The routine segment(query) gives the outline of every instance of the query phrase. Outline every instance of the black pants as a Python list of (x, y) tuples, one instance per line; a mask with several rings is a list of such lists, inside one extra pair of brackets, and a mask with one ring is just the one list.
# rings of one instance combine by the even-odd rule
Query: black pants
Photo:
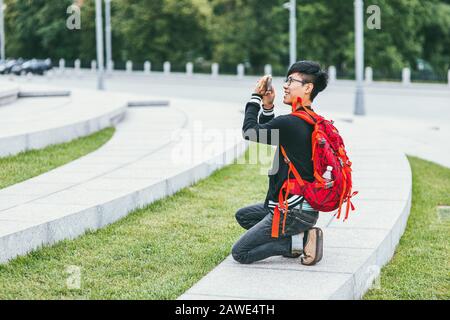
[[(286, 220), (285, 231), (284, 236), (281, 231), (281, 222), (280, 225), (279, 238), (272, 238), (271, 236), (273, 215), (269, 210), (265, 209), (263, 204), (261, 203), (239, 209), (236, 213), (236, 218), (239, 224), (244, 228), (248, 230), (234, 245), (232, 249), (232, 255), (235, 260), (243, 264), (247, 264), (267, 258), (271, 256), (282, 255), (291, 255), (291, 236), (297, 234), (304, 232), (314, 226), (318, 218), (318, 211), (304, 211), (293, 213), (290, 212)], [(280, 221), (283, 217), (282, 213)]]

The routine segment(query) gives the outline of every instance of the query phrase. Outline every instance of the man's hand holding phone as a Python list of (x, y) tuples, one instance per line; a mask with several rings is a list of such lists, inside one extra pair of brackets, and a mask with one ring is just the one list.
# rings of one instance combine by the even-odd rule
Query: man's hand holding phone
[(272, 77), (269, 75), (267, 75), (259, 79), (256, 87), (255, 92), (256, 93), (262, 96), (263, 104), (263, 108), (269, 110), (273, 108), (274, 107), (273, 103), (275, 99), (275, 90), (273, 86), (272, 85)]

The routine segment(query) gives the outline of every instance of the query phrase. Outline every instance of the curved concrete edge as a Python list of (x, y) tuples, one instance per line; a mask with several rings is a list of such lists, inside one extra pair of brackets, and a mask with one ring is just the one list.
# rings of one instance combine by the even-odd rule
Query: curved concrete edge
[(43, 148), (55, 144), (67, 142), (82, 137), (92, 134), (105, 128), (111, 126), (115, 126), (124, 119), (127, 107), (123, 106), (107, 113), (94, 118), (44, 130), (26, 133), (8, 137), (0, 138), (0, 157), (11, 156), (24, 151)]
[(170, 177), (156, 181), (148, 186), (95, 206), (86, 208), (79, 206), (65, 206), (63, 212), (71, 211), (71, 213), (55, 219), (53, 214), (47, 223), (34, 223), (30, 221), (16, 222), (3, 220), (0, 226), (0, 235), (2, 231), (2, 227), (9, 232), (0, 238), (0, 263), (5, 263), (18, 256), (23, 255), (47, 245), (51, 245), (65, 239), (73, 239), (87, 232), (102, 228), (124, 217), (134, 210), (142, 208), (158, 200), (171, 195), (184, 188), (210, 175), (215, 171), (231, 163), (245, 152), (248, 146), (247, 142), (243, 141), (206, 161), (196, 165), (187, 170), (177, 173)]
[(11, 84), (6, 85), (2, 83), (3, 88), (1, 89), (0, 90), (0, 106), (1, 106), (12, 103), (16, 100), (17, 100), (19, 92), (19, 87)]
[(361, 299), (364, 295), (372, 286), (374, 282), (379, 275), (381, 268), (387, 264), (392, 258), (403, 234), (406, 228), (410, 212), (412, 201), (412, 188), (406, 201), (401, 214), (393, 227), (388, 233), (384, 239), (373, 252), (368, 255), (367, 259), (358, 269), (354, 274), (349, 276), (339, 289), (328, 297), (329, 300), (356, 300)]
[(177, 299), (181, 300), (229, 299), (282, 299), (295, 300), (312, 299), (323, 300), (360, 299), (377, 280), (383, 266), (390, 261), (406, 228), (410, 212), (412, 199), (412, 170), (406, 155), (394, 144), (380, 132), (372, 134), (365, 124), (359, 125), (340, 123), (340, 130), (348, 144), (347, 147), (354, 164), (354, 190), (360, 191), (354, 202), (357, 209), (346, 222), (336, 220), (332, 214), (322, 213), (316, 226), (324, 229), (324, 256), (320, 263), (311, 267), (302, 266), (297, 259), (282, 258), (278, 256), (265, 259), (249, 265), (238, 264), (230, 255)]

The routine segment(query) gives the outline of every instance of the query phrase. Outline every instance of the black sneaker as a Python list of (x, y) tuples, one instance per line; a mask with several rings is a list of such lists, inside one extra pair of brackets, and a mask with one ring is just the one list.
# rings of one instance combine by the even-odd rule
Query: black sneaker
[(304, 245), (303, 256), (301, 259), (301, 263), (308, 266), (313, 265), (317, 263), (322, 259), (323, 251), (323, 231), (319, 228), (315, 227), (305, 232), (304, 241)]

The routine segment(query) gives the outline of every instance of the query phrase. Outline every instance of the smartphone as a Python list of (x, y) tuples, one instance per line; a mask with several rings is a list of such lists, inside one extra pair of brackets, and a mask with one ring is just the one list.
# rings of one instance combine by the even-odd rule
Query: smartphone
[(266, 92), (268, 91), (272, 91), (272, 77), (270, 74), (266, 81)]

